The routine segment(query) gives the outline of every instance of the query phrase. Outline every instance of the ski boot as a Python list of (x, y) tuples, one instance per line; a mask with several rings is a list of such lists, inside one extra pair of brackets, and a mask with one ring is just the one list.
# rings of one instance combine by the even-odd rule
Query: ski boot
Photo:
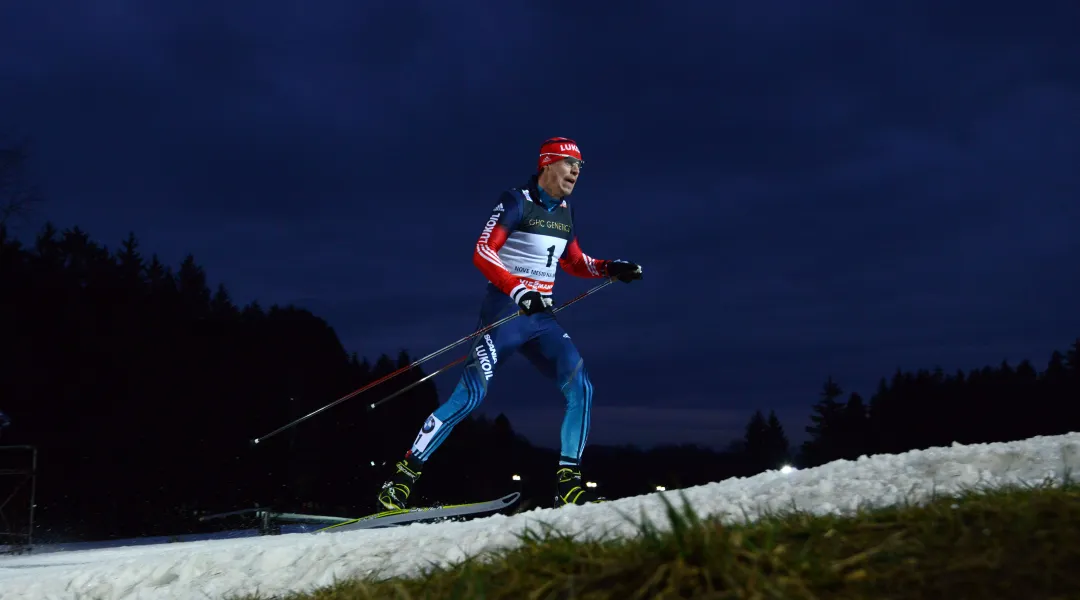
[(384, 483), (378, 496), (379, 505), (388, 510), (397, 510), (407, 508), (407, 501), (417, 480), (421, 474), (423, 463), (411, 455), (407, 455), (405, 459), (396, 463), (396, 472), (390, 480)]
[(557, 470), (557, 493), (555, 499), (555, 508), (570, 504), (580, 504), (606, 502), (605, 498), (598, 496), (583, 484), (580, 468), (572, 466), (564, 465)]

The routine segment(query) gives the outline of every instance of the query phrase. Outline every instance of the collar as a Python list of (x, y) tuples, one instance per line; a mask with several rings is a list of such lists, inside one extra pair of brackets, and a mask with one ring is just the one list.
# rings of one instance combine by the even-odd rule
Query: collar
[(544, 191), (538, 184), (538, 176), (534, 174), (530, 179), (529, 184), (530, 196), (547, 211), (551, 212), (561, 204), (562, 200), (555, 198)]

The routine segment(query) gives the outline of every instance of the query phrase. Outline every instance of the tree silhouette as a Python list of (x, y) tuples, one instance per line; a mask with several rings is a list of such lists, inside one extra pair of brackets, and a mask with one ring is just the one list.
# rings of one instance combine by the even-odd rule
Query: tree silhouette
[(1080, 377), (1080, 337), (1078, 337), (1067, 351), (1066, 358), (1066, 366), (1074, 381), (1076, 377)]
[(806, 427), (806, 431), (811, 435), (810, 439), (803, 444), (802, 452), (804, 459), (817, 463), (827, 462), (839, 456), (842, 450), (842, 433), (844, 425), (844, 405), (837, 400), (843, 395), (843, 389), (830, 375), (823, 385), (819, 395), (820, 399), (813, 407), (813, 411), (810, 417), (812, 424)]
[(837, 434), (838, 440), (836, 445), (838, 449), (837, 457), (850, 459), (858, 457), (869, 449), (868, 432), (869, 434), (868, 409), (860, 394), (852, 391), (839, 418), (839, 424)]
[[(392, 415), (367, 415), (362, 402), (292, 429), (253, 452), (246, 442), (413, 360), (403, 351), (395, 361), (381, 355), (374, 372), (346, 353), (330, 325), (309, 312), (292, 306), (263, 308), (256, 301), (238, 308), (222, 283), (212, 295), (205, 272), (192, 255), (186, 256), (175, 272), (155, 256), (145, 259), (133, 232), (111, 253), (76, 227), (61, 232), (48, 223), (28, 247), (4, 234), (0, 238), (0, 281), (5, 292), (4, 310), (0, 314), (0, 401), (15, 425), (5, 432), (5, 442), (35, 444), (41, 451), (38, 515), (49, 534), (112, 537), (192, 528), (194, 511), (255, 504), (323, 504), (350, 497), (343, 510), (369, 512), (371, 492), (385, 474), (368, 468), (360, 479), (340, 475), (354, 472), (359, 457), (391, 446), (384, 437), (397, 430), (396, 443), (411, 439), (411, 427)], [(417, 385), (384, 412), (400, 412), (416, 423), (438, 403), (433, 385)], [(416, 369), (381, 388), (387, 394), (423, 376), (422, 369)], [(327, 459), (327, 448), (339, 449), (341, 458)], [(344, 418), (353, 418), (348, 427), (333, 431)]]
[(774, 411), (770, 411), (767, 419), (761, 411), (757, 409), (751, 418), (746, 428), (743, 449), (745, 455), (746, 467), (753, 472), (779, 468), (791, 461), (789, 442), (781, 424)]
[(842, 458), (855, 460), (860, 454), (898, 453), (913, 449), (961, 443), (979, 443), (1023, 439), (1038, 435), (1051, 435), (1080, 430), (1080, 411), (1077, 407), (1080, 396), (1080, 377), (1074, 366), (1079, 342), (1074, 342), (1068, 352), (1053, 351), (1044, 371), (1040, 374), (1030, 360), (1020, 360), (1014, 368), (1008, 361), (948, 376), (939, 368), (912, 372), (896, 371), (890, 381), (882, 378), (867, 408), (858, 394), (853, 394), (842, 411), (834, 400), (840, 388), (827, 382), (820, 401), (815, 407), (811, 437), (804, 445), (800, 461), (807, 467)]

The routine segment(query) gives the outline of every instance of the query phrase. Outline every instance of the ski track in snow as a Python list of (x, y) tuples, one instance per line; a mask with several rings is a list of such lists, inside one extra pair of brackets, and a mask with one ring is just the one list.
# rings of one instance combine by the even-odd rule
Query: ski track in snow
[(379, 574), (388, 576), (416, 574), (432, 563), (443, 564), (488, 550), (513, 547), (519, 543), (515, 535), (528, 527), (541, 531), (543, 522), (561, 531), (582, 535), (631, 535), (637, 530), (624, 516), (639, 519), (644, 512), (659, 527), (667, 527), (661, 494), (680, 506), (683, 492), (699, 514), (741, 520), (760, 511), (794, 507), (820, 514), (839, 513), (865, 506), (892, 505), (906, 500), (923, 501), (935, 492), (950, 493), (973, 487), (1018, 483), (1039, 484), (1052, 477), (1057, 483), (1080, 467), (1080, 432), (1006, 443), (959, 445), (842, 461), (786, 474), (776, 471), (679, 490), (654, 493), (595, 505), (533, 510), (512, 516), (498, 515), (458, 523), (418, 524), (386, 529), (321, 534), (301, 533), (259, 537), (72, 551), (0, 558), (0, 598), (27, 600), (109, 600), (222, 599), (229, 595), (256, 592), (268, 596), (333, 584), (336, 579)]

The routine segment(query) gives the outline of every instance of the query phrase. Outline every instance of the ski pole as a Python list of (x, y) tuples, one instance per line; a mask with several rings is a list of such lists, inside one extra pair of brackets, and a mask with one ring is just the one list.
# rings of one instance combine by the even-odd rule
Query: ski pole
[[(468, 353), (459, 358), (399, 390), (369, 405), (368, 409), (369, 411), (410, 390), (418, 385), (463, 362), (469, 357)], [(613, 282), (615, 278), (610, 278), (604, 283), (599, 285), (555, 308), (552, 312), (556, 313), (562, 310), (571, 304), (600, 289)]]
[[(256, 445), (267, 439), (303, 422), (383, 382), (412, 369), (421, 364), (471, 339), (489, 331), (523, 314), (520, 310), (474, 332), (438, 350), (372, 382), (332, 402), (274, 430), (263, 436), (252, 439), (250, 443)], [(605, 282), (586, 291), (552, 311), (556, 312), (612, 283), (616, 278), (608, 278)]]
[(399, 390), (398, 390), (376, 402), (369, 404), (368, 411), (373, 410), (378, 406), (385, 403), (394, 398), (410, 390), (420, 384), (432, 378), (458, 364), (462, 363), (468, 358), (469, 354), (466, 354), (450, 363), (429, 374)]
[(410, 364), (384, 376), (340, 398), (265, 435), (251, 440), (252, 445), (256, 445), (267, 439), (301, 423), (379, 384), (405, 372), (467, 341), (517, 317), (521, 312), (519, 311), (492, 324), (458, 340)]

